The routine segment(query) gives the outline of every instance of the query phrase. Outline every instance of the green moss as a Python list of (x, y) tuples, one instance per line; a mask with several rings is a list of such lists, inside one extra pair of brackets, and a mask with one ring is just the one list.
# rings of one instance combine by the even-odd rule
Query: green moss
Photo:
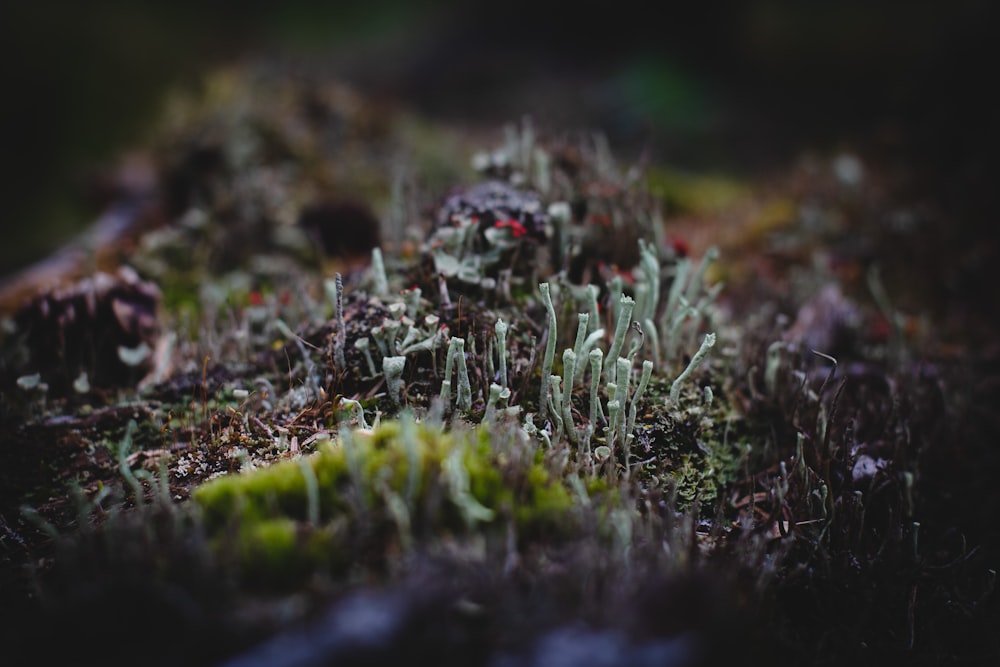
[(296, 560), (299, 549), (297, 533), (298, 529), (296, 522), (288, 519), (273, 519), (245, 524), (240, 534), (240, 554), (243, 562), (248, 564), (252, 569), (275, 570)]
[(530, 496), (527, 503), (518, 507), (515, 512), (515, 517), (519, 525), (530, 525), (535, 524), (549, 527), (557, 525), (558, 519), (566, 514), (573, 507), (573, 500), (569, 489), (559, 480), (555, 480), (547, 469), (536, 463), (529, 468), (526, 478), (527, 483), (526, 487)]
[(514, 500), (510, 489), (504, 485), (498, 465), (498, 461), (491, 446), (491, 434), (489, 429), (480, 427), (476, 432), (476, 436), (466, 449), (463, 458), (463, 463), (469, 475), (470, 491), (473, 497), (485, 506), (495, 510), (502, 509), (504, 503)]
[(602, 477), (593, 477), (586, 480), (585, 489), (590, 497), (608, 495), (613, 490), (606, 478)]
[[(565, 482), (553, 474), (536, 455), (535, 447), (514, 428), (508, 430), (483, 427), (452, 432), (409, 422), (387, 422), (371, 433), (345, 432), (339, 440), (323, 442), (315, 453), (303, 459), (284, 461), (262, 469), (215, 479), (195, 489), (193, 495), (209, 531), (223, 540), (235, 532), (241, 541), (237, 554), (253, 572), (270, 571), (281, 577), (286, 568), (300, 566), (331, 566), (333, 554), (346, 552), (346, 540), (375, 536), (383, 550), (393, 531), (410, 531), (428, 535), (503, 526), (502, 517), (512, 516), (519, 531), (529, 534), (562, 525), (569, 525), (575, 497)], [(310, 503), (319, 503), (319, 526), (311, 525), (308, 520)], [(316, 478), (313, 498), (302, 467), (303, 460)], [(405, 515), (421, 521), (400, 520), (399, 499), (405, 503)], [(399, 541), (409, 542), (410, 534)]]
[(237, 533), (236, 544), (236, 554), (245, 578), (267, 584), (280, 586), (299, 582), (316, 569), (335, 571), (344, 569), (347, 564), (344, 548), (337, 541), (338, 537), (335, 525), (313, 528), (289, 518), (278, 518), (246, 523)]

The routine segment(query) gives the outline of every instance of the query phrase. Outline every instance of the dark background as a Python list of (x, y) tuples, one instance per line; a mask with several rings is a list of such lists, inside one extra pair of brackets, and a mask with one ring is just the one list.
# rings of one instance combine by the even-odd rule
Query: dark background
[[(140, 142), (167, 89), (178, 85), (196, 88), (200, 75), (213, 66), (253, 58), (293, 58), (347, 79), (379, 102), (400, 103), (441, 121), (479, 127), (511, 121), (529, 112), (541, 126), (602, 129), (625, 155), (650, 146), (656, 158), (687, 168), (722, 170), (746, 175), (785, 163), (805, 150), (853, 150), (910, 167), (914, 187), (971, 222), (991, 220), (997, 209), (991, 190), (998, 145), (994, 108), (988, 102), (996, 82), (997, 2), (813, 2), (775, 1), (658, 3), (656, 17), (637, 2), (565, 3), (524, 2), (468, 3), (455, 1), (354, 3), (353, 10), (314, 0), (282, 2), (190, 2), (106, 0), (88, 3), (41, 1), (5, 3), (0, 22), (0, 138), (0, 276), (48, 253), (92, 220), (103, 203), (94, 188), (101, 169), (129, 146)], [(985, 221), (976, 233), (990, 233)]]

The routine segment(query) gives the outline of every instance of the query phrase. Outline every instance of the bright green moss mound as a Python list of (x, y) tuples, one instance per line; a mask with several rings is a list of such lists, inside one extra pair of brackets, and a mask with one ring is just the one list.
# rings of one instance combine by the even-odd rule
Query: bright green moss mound
[(545, 532), (549, 537), (574, 525), (574, 509), (583, 505), (581, 494), (599, 492), (595, 485), (570, 484), (550, 469), (541, 450), (515, 426), (492, 425), (447, 432), (406, 419), (384, 424), (372, 432), (344, 431), (336, 441), (323, 441), (314, 454), (245, 473), (215, 479), (195, 489), (193, 497), (211, 534), (236, 538), (236, 552), (241, 561), (254, 571), (281, 571), (289, 566), (338, 563), (357, 546), (356, 540), (376, 536), (381, 549), (410, 544), (424, 536), (466, 532), (496, 526), (505, 529), (511, 522), (522, 536)]

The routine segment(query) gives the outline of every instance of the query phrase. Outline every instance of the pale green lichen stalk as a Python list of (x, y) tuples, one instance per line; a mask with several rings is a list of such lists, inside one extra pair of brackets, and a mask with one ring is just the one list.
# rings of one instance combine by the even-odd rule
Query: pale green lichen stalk
[(539, 289), (546, 309), (548, 320), (547, 341), (543, 360), (539, 396), (539, 416), (543, 423), (547, 416), (550, 376), (555, 354), (557, 330), (557, 322), (555, 310), (552, 302), (549, 283), (541, 283)]
[(610, 360), (616, 360), (619, 356), (625, 340), (626, 335), (631, 323), (631, 317), (635, 301), (630, 297), (622, 295), (620, 299), (620, 309), (613, 341), (611, 346), (608, 351), (607, 356), (609, 362), (605, 370), (606, 377), (605, 378), (607, 382), (613, 382), (615, 378), (616, 367), (614, 363), (610, 363)]
[(384, 296), (388, 294), (388, 282), (382, 253), (380, 248), (375, 247), (372, 251), (372, 257), (371, 268), (374, 285), (374, 294), (378, 296)]
[(472, 394), (464, 348), (464, 339), (459, 338), (453, 339), (458, 341), (456, 352), (457, 365), (456, 370), (458, 383), (456, 405), (457, 409), (464, 411), (469, 411), (471, 407)]
[(576, 355), (572, 349), (566, 349), (563, 354), (563, 383), (565, 391), (565, 395), (563, 398), (562, 415), (566, 431), (570, 441), (575, 444), (578, 442), (577, 435), (572, 416), (572, 404), (571, 397), (577, 359)]
[(507, 339), (508, 326), (501, 317), (496, 322), (495, 328), (496, 346), (498, 356), (500, 377), (500, 385), (504, 388), (508, 388), (507, 363)]
[(402, 374), (405, 367), (406, 357), (402, 356), (392, 356), (383, 358), (383, 372), (385, 376), (388, 391), (391, 401), (399, 408), (402, 404)]
[(708, 333), (705, 337), (699, 349), (693, 357), (688, 365), (684, 370), (674, 381), (671, 386), (670, 395), (670, 404), (677, 405), (679, 398), (681, 386), (707, 355), (710, 349), (715, 345), (716, 337), (715, 333)]

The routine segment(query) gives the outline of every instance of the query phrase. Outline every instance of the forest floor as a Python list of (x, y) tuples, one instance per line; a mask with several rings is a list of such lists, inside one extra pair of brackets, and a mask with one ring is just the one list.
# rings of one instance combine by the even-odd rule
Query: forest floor
[(199, 96), (173, 99), (156, 134), (122, 163), (105, 216), (63, 252), (6, 283), (0, 364), (0, 644), (5, 656), (45, 663), (72, 645), (79, 659), (160, 664), (386, 664), (404, 659), (466, 665), (679, 665), (743, 663), (834, 664), (892, 659), (912, 664), (984, 664), (999, 657), (997, 596), (1000, 351), (997, 341), (996, 247), (985, 221), (946, 197), (928, 196), (934, 173), (865, 153), (807, 154), (751, 179), (685, 172), (647, 158), (623, 163), (602, 136), (518, 123), (491, 131), (457, 130), (375, 103), (338, 82), (290, 78), (266, 69), (217, 72)]

